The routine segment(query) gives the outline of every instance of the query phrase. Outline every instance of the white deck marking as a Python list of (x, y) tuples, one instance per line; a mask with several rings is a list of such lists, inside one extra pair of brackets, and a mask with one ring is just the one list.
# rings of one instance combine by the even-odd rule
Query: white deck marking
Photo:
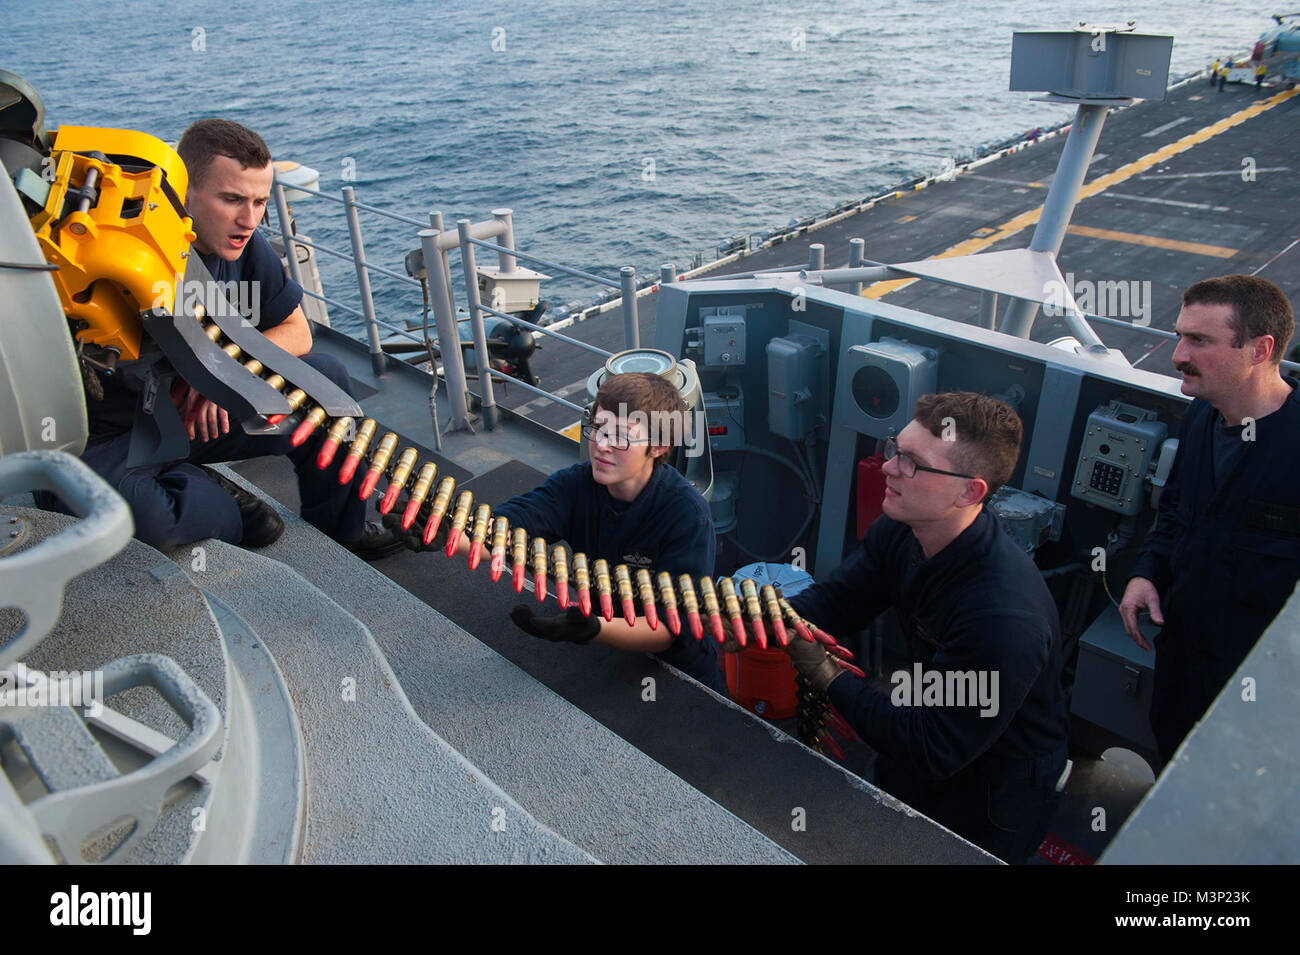
[[(1173, 174), (1158, 174), (1139, 176), (1138, 180), (1159, 180), (1193, 178), (1217, 176), (1242, 176), (1243, 168), (1229, 169), (1230, 170)], [(1253, 171), (1257, 173), (1288, 171), (1291, 167), (1285, 166), (1278, 167), (1259, 167)]]
[(1183, 116), (1153, 129), (1140, 135), (1145, 138), (1153, 137), (1165, 131), (1175, 127), (1185, 122), (1190, 121), (1191, 117), (1187, 116)]
[(1231, 208), (1224, 206), (1217, 206), (1206, 203), (1196, 203), (1160, 198), (1117, 193), (1112, 192), (1107, 194), (1112, 197), (1125, 200), (1167, 205), (1181, 208), (1198, 209), (1219, 212), (1230, 212)]

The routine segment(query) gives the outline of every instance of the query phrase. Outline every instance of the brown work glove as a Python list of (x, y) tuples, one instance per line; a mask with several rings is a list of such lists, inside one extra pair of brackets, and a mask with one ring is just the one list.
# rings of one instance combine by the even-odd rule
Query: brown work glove
[(794, 639), (784, 648), (798, 673), (817, 691), (825, 692), (830, 683), (845, 671), (825, 650), (820, 643)]

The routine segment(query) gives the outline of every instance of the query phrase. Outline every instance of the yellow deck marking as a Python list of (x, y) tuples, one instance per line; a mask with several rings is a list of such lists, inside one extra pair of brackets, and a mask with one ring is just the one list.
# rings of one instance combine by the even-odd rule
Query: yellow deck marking
[[(1079, 201), (1091, 197), (1152, 167), (1300, 94), (1300, 88), (1283, 91), (1241, 110), (1150, 153), (1086, 184), (1080, 190)], [(990, 236), (963, 240), (933, 258), (949, 258), (979, 252), (1037, 223), (1044, 207), (1040, 205), (1013, 218), (1002, 225)], [(914, 277), (873, 283), (861, 293), (864, 297), (879, 299), (914, 282)]]
[(1072, 225), (1066, 228), (1068, 233), (1089, 237), (1105, 239), (1150, 247), (1159, 248), (1221, 258), (1232, 258), (1239, 250), (1225, 247), (1163, 238), (1135, 233)]
[(577, 421), (558, 432), (564, 436), (575, 442), (579, 442), (580, 436), (581, 421)]
[(906, 215), (901, 217), (896, 221), (901, 222), (907, 222), (915, 220), (918, 217), (914, 215)]

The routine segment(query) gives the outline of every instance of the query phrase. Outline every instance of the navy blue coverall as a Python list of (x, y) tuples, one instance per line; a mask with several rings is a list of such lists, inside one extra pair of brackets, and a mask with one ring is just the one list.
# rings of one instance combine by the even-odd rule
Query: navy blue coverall
[(1235, 430), (1244, 447), (1219, 481), (1216, 475), (1215, 429), (1224, 430), (1220, 413), (1205, 400), (1193, 400), (1181, 424), (1177, 457), (1162, 495), (1155, 524), (1145, 538), (1130, 576), (1150, 579), (1159, 591), (1165, 624), (1155, 641), (1155, 675), (1150, 719), (1161, 757), (1167, 761), (1190, 729), (1200, 719), (1295, 589), (1300, 573), (1300, 396), (1295, 379), (1286, 379), (1293, 391), (1280, 409), (1255, 421), (1252, 441), (1239, 425)]
[[(290, 448), (291, 431), (276, 435), (249, 436), (232, 420), (230, 432), (203, 442), (196, 436), (184, 461), (127, 469), (131, 429), (139, 396), (112, 377), (104, 377), (104, 400), (87, 399), (90, 438), (81, 458), (123, 496), (131, 509), (137, 538), (162, 550), (210, 537), (237, 544), (242, 539), (242, 519), (233, 497), (196, 465), (246, 459), (266, 455), (285, 455), (293, 462), (298, 478), (303, 518), (336, 540), (351, 542), (360, 539), (364, 530), (365, 504), (354, 490), (363, 473), (347, 486), (338, 486), (336, 470), (319, 471), (314, 462), (323, 434), (322, 428), (300, 448)], [(214, 255), (200, 255), (216, 282), (256, 282), (260, 297), (256, 328), (263, 332), (282, 323), (298, 307), (304, 293), (289, 277), (264, 235), (255, 231), (240, 257), (231, 263)], [(350, 394), (351, 382), (343, 364), (331, 356), (308, 354), (300, 358)], [(52, 496), (45, 497), (40, 505), (65, 510)]]
[[(693, 577), (712, 576), (715, 557), (715, 534), (708, 503), (676, 469), (664, 463), (655, 467), (647, 484), (632, 502), (617, 501), (593, 476), (589, 461), (554, 472), (539, 488), (516, 496), (493, 510), (496, 516), (508, 518), (511, 527), (522, 527), (533, 537), (566, 541), (573, 550), (585, 553), (591, 562), (602, 557), (612, 566), (623, 562), (632, 570), (643, 568), (669, 572), (675, 578), (684, 573)], [(655, 656), (725, 696), (728, 692), (718, 666), (716, 643), (707, 637), (697, 641), (685, 626), (669, 648)]]
[(911, 660), (924, 671), (983, 674), (991, 689), (991, 675), (997, 673), (997, 709), (953, 698), (929, 701), (904, 693), (897, 673), (892, 693), (882, 692), (848, 673), (830, 683), (829, 698), (868, 745), (877, 750), (876, 784), (986, 850), (1010, 862), (1023, 862), (1041, 843), (1058, 800), (1055, 787), (1067, 761), (1067, 702), (1061, 679), (1063, 660), (1058, 610), (1034, 562), (1002, 531), (994, 515), (984, 509), (969, 527), (929, 560), (909, 527), (883, 515), (873, 523), (854, 552), (827, 578), (789, 599), (798, 613), (837, 637), (856, 633), (892, 605), (908, 642)]

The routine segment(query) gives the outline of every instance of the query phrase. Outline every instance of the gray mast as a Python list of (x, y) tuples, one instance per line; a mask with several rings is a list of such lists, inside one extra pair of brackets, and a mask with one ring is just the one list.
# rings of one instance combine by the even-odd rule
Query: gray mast
[[(1076, 115), (1028, 250), (1048, 252), (1054, 259), (1060, 249), (1109, 108), (1132, 105), (1137, 99), (1164, 100), (1173, 37), (1133, 34), (1133, 22), (1121, 27), (1095, 27), (1082, 24), (1074, 30), (1057, 32), (1017, 32), (1013, 37), (1010, 90), (1050, 91), (1041, 101), (1077, 104)], [(1029, 337), (1039, 306), (1035, 301), (1012, 300), (999, 330), (1020, 337)]]

